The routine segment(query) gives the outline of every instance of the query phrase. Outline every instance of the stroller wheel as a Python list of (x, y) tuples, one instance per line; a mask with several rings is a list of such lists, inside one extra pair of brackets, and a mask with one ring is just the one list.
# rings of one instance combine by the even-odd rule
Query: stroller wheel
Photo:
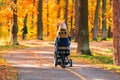
[(69, 66), (72, 67), (72, 59), (69, 59)]
[(61, 67), (63, 68), (67, 67), (65, 65), (65, 55), (63, 53), (61, 56)]
[(57, 58), (55, 54), (54, 59), (54, 65), (56, 68), (57, 64)]

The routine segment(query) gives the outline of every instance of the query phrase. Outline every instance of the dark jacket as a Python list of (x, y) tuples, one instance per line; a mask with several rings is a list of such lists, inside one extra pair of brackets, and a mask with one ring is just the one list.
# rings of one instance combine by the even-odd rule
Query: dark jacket
[(28, 33), (27, 28), (27, 26), (24, 26), (23, 30), (22, 28), (23, 34), (27, 34)]
[(70, 44), (71, 38), (68, 34), (66, 30), (61, 30), (56, 38), (55, 45), (56, 49), (56, 53), (65, 53), (69, 54), (70, 52)]

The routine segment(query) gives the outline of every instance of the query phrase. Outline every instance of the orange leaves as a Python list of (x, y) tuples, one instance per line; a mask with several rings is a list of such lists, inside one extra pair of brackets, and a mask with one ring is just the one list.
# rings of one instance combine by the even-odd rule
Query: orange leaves
[[(96, 0), (88, 0), (89, 2), (88, 6), (90, 7), (88, 7), (89, 13), (88, 17), (89, 19), (89, 25), (90, 31), (93, 26), (94, 18), (96, 5)], [(110, 4), (110, 0), (106, 0), (106, 17), (107, 23), (107, 27), (112, 25), (112, 22), (109, 21), (109, 18), (112, 18), (112, 8)], [(102, 22), (102, 1), (100, 7), (101, 5), (100, 9), (99, 14), (99, 26), (101, 29), (102, 25), (101, 26)]]
[(1, 18), (0, 22), (5, 24), (5, 26), (8, 26), (7, 20), (8, 21), (12, 18), (12, 14), (10, 10), (9, 9), (5, 9), (1, 11), (0, 12), (0, 20)]
[(37, 7), (35, 6), (37, 6), (35, 1), (34, 5), (32, 0), (19, 0), (18, 5), (19, 5), (18, 8), (19, 12), (21, 12), (25, 14), (27, 13), (32, 14), (32, 13), (37, 14), (38, 14), (37, 9)]
[(65, 0), (61, 0), (60, 3), (60, 7), (64, 7), (65, 5)]
[[(23, 26), (23, 20), (26, 13), (28, 14), (28, 21), (27, 25), (30, 32), (30, 35), (28, 34), (29, 36), (32, 35), (36, 35), (32, 33), (36, 33), (37, 19), (37, 14), (39, 14), (37, 10), (37, 8), (38, 0), (17, 0), (17, 4), (15, 4), (14, 5), (13, 0), (6, 0), (5, 5), (1, 7), (0, 8), (0, 23), (5, 25), (1, 25), (3, 26), (8, 26), (8, 21), (10, 25), (12, 22), (13, 9), (16, 9), (17, 11), (17, 13), (15, 13), (18, 17), (18, 25), (20, 30)], [(42, 17), (44, 30), (43, 31), (45, 37), (47, 33), (47, 28), (50, 34), (49, 37), (51, 37), (53, 39), (56, 35), (55, 36), (56, 32), (58, 23), (57, 19), (61, 20), (60, 21), (60, 22), (64, 21), (64, 15), (65, 3), (66, 5), (65, 0), (60, 0), (60, 4), (57, 4), (57, 0), (48, 0), (48, 2), (45, 1), (47, 0), (43, 0), (43, 6)], [(89, 12), (88, 19), (89, 17), (89, 29), (90, 31), (93, 26), (94, 18), (94, 17), (96, 5), (96, 0), (88, 0)], [(72, 16), (74, 19), (74, 6), (75, 6), (73, 2), (72, 1), (74, 0), (69, 0), (68, 7), (68, 26), (70, 29), (70, 22)], [(106, 15), (107, 23), (108, 27), (110, 25), (112, 25), (111, 19), (112, 15), (112, 9), (110, 3), (110, 1), (109, 0), (105, 0), (107, 1), (107, 11)], [(102, 9), (100, 12), (99, 21), (100, 19), (100, 23), (101, 25), (102, 17)], [(47, 9), (48, 6), (48, 11)], [(60, 9), (60, 13), (59, 11)], [(73, 25), (74, 27), (74, 24)]]

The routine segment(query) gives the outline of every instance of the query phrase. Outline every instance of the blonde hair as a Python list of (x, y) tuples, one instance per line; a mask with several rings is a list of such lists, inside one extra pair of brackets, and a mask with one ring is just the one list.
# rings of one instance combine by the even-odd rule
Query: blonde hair
[[(59, 29), (58, 29), (56, 37), (61, 37), (59, 36), (64, 37), (68, 37), (67, 27), (65, 23), (66, 22), (62, 22), (59, 26)], [(61, 29), (65, 30), (66, 34), (62, 35), (59, 34), (61, 30)], [(56, 40), (55, 38), (55, 40), (54, 43)]]

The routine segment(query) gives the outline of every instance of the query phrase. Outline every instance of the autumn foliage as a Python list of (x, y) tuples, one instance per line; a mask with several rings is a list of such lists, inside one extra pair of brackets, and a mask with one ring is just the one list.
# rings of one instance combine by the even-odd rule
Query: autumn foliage
[[(13, 9), (17, 9), (17, 13), (15, 13), (18, 17), (18, 27), (19, 29), (18, 34), (18, 38), (20, 41), (22, 35), (21, 30), (23, 27), (24, 23), (23, 23), (25, 15), (28, 14), (27, 22), (28, 32), (27, 37), (28, 39), (35, 38), (36, 38), (37, 32), (37, 14), (39, 14), (37, 10), (37, 8), (38, 0), (18, 0), (17, 3), (18, 4), (14, 4), (13, 0), (0, 0), (0, 34), (0, 38), (4, 40), (8, 39), (10, 35), (7, 34), (10, 33), (10, 27), (13, 23), (12, 24), (13, 14)], [(43, 27), (44, 32), (43, 30), (44, 39), (54, 40), (54, 39), (56, 35), (57, 27), (58, 23), (64, 21), (64, 15), (65, 11), (64, 10), (65, 6), (65, 2), (64, 0), (60, 0), (60, 4), (57, 4), (57, 0), (43, 0), (43, 9), (42, 13)], [(88, 0), (89, 12), (88, 18), (89, 20), (89, 32), (91, 33), (91, 30), (93, 26), (95, 10), (96, 2), (96, 0)], [(73, 1), (71, 0), (69, 0), (68, 3), (68, 28), (70, 33), (71, 27), (71, 15), (73, 18), (73, 22), (72, 27), (74, 30), (74, 6), (75, 6)], [(107, 27), (112, 25), (112, 18), (111, 20), (112, 15), (112, 11), (111, 4), (110, 0), (106, 0), (107, 4), (106, 9), (107, 7), (106, 15), (107, 23)], [(102, 22), (102, 10), (101, 5), (102, 7), (102, 2), (99, 4), (101, 4), (99, 14), (99, 30), (101, 30)], [(59, 18), (57, 17), (58, 13), (58, 8), (60, 8), (60, 16)], [(47, 17), (47, 14), (49, 14), (49, 17)], [(47, 35), (48, 33), (49, 31), (49, 35)], [(91, 36), (91, 34), (89, 35)]]

